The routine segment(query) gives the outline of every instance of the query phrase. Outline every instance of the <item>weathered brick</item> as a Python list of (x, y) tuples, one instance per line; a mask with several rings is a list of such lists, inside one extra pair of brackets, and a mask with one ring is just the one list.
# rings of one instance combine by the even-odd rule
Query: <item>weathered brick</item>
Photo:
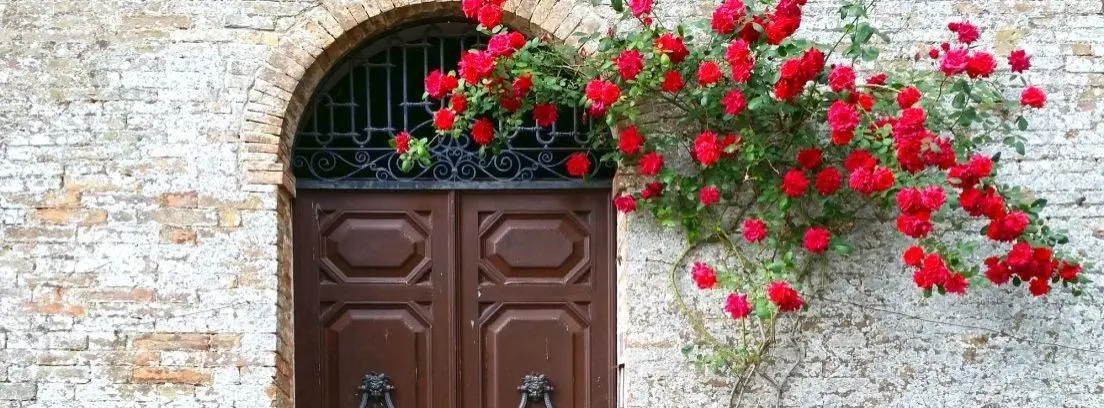
[(139, 367), (133, 370), (132, 378), (137, 383), (154, 383), (202, 385), (207, 384), (211, 382), (211, 373), (194, 369), (184, 369), (153, 367)]
[(196, 208), (198, 203), (198, 193), (193, 191), (188, 192), (175, 192), (165, 193), (160, 196), (158, 201), (163, 206), (181, 208)]

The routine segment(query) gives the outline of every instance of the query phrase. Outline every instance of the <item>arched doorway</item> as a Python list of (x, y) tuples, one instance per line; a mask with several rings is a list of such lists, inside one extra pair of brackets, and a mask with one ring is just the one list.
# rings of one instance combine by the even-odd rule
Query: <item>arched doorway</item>
[[(432, 134), (431, 116), (439, 104), (422, 101), (422, 79), (430, 69), (454, 69), (461, 51), (484, 41), (471, 24), (446, 21), (424, 21), (392, 31), (349, 52), (324, 78), (304, 113), (296, 137), (291, 166), (297, 179), (294, 212), (295, 401), (298, 407), (356, 407), (371, 399), (400, 408), (516, 407), (525, 395), (518, 387), (543, 375), (553, 387), (549, 397), (556, 407), (611, 408), (615, 401), (613, 240), (610, 180), (613, 168), (597, 166), (588, 181), (563, 176), (563, 161), (590, 137), (583, 116), (566, 111), (552, 129), (521, 125), (499, 155), (481, 155), (467, 137), (440, 140), (432, 146), (433, 165), (402, 171), (389, 142), (395, 133), (405, 130), (417, 136)], [(544, 405), (543, 396), (530, 395), (532, 406)], [(373, 385), (388, 384), (373, 395)]]

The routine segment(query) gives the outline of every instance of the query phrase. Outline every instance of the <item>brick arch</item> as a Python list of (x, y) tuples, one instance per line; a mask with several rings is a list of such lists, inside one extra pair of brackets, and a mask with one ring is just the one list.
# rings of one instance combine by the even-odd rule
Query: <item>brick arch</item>
[[(242, 190), (275, 193), (277, 297), (275, 323), (277, 334), (277, 351), (274, 357), (276, 372), (268, 393), (274, 407), (293, 408), (293, 352), (292, 257), (291, 204), (295, 194), (295, 181), (288, 162), (298, 124), (308, 102), (324, 76), (347, 52), (399, 25), (425, 19), (452, 16), (461, 17), (460, 1), (406, 0), (406, 5), (388, 0), (322, 0), (321, 4), (306, 11), (297, 23), (288, 30), (258, 70), (248, 94), (239, 135), (241, 141), (239, 155)], [(548, 35), (571, 42), (573, 32), (593, 33), (603, 29), (609, 20), (599, 17), (594, 8), (578, 0), (509, 0), (504, 7), (503, 22), (531, 35)]]
[[(300, 22), (293, 26), (274, 48), (256, 75), (245, 105), (242, 125), (239, 134), (242, 144), (239, 159), (241, 165), (243, 184), (247, 190), (265, 190), (265, 185), (277, 185), (294, 197), (294, 181), (287, 162), (302, 113), (322, 78), (343, 56), (365, 40), (369, 40), (400, 24), (425, 19), (451, 16), (462, 17), (459, 1), (409, 0), (408, 5), (386, 0), (328, 0), (306, 12)], [(531, 35), (548, 35), (571, 42), (573, 32), (592, 33), (603, 29), (609, 20), (601, 17), (587, 3), (576, 0), (510, 0), (504, 6), (504, 22)]]

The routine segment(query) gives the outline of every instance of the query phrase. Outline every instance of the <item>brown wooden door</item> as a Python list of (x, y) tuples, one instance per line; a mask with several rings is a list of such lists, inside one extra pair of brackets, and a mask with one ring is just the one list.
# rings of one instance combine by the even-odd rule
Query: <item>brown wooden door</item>
[(361, 399), (357, 388), (367, 371), (386, 373), (393, 380), (395, 408), (515, 408), (521, 398), (517, 388), (526, 373), (546, 374), (554, 387), (551, 400), (557, 408), (612, 408), (614, 383), (611, 210), (608, 191), (538, 191), (342, 192), (302, 190), (295, 204), (295, 321), (296, 405), (300, 407), (355, 408)]

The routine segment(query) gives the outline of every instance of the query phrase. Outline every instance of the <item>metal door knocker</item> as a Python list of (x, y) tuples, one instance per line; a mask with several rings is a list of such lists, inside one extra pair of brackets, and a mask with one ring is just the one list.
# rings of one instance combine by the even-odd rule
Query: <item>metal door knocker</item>
[(526, 408), (530, 402), (538, 403), (543, 400), (545, 408), (553, 408), (551, 400), (551, 392), (554, 391), (550, 381), (544, 374), (532, 373), (523, 377), (521, 385), (517, 389), (522, 395), (518, 408)]
[(391, 393), (395, 388), (389, 376), (383, 373), (369, 372), (363, 379), (361, 384), (358, 388), (361, 394), (361, 400), (358, 408), (369, 408), (370, 401), (373, 407), (378, 404), (385, 408), (395, 408), (391, 398)]

